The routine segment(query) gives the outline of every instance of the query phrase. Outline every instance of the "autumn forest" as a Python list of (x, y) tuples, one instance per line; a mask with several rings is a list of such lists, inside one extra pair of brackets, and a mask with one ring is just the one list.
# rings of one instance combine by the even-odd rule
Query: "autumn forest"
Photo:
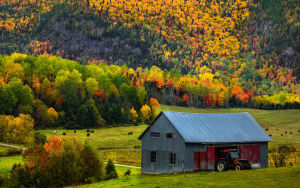
[[(237, 0), (156, 0), (99, 0), (77, 1), (49, 0), (5, 0), (0, 2), (0, 86), (0, 117), (3, 121), (15, 123), (17, 118), (32, 124), (35, 128), (58, 127), (74, 129), (134, 123), (149, 122), (155, 117), (157, 107), (161, 104), (169, 104), (202, 108), (217, 108), (246, 107), (264, 109), (279, 109), (300, 108), (300, 86), (296, 84), (300, 79), (300, 38), (299, 1), (295, 0), (284, 1), (280, 0), (273, 1)], [(0, 126), (9, 126), (8, 122)]]

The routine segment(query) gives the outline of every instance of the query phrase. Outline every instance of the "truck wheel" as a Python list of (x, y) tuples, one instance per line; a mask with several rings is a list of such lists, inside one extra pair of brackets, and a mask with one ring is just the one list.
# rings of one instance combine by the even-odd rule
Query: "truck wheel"
[(235, 170), (237, 170), (238, 171), (243, 169), (243, 167), (240, 163), (235, 166)]
[(222, 161), (218, 161), (216, 165), (216, 170), (220, 172), (228, 170), (227, 169), (227, 165), (226, 161), (220, 160)]

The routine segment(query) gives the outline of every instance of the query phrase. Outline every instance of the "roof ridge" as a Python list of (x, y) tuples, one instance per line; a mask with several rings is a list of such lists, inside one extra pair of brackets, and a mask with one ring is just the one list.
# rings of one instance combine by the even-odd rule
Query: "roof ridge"
[(182, 112), (172, 111), (168, 111), (162, 110), (164, 111), (160, 111), (164, 113), (167, 112), (177, 113), (188, 114), (251, 114), (248, 112), (229, 112), (227, 113), (228, 112), (223, 113), (219, 112), (221, 113), (212, 113), (206, 112), (208, 113), (201, 112), (203, 113), (191, 112)]

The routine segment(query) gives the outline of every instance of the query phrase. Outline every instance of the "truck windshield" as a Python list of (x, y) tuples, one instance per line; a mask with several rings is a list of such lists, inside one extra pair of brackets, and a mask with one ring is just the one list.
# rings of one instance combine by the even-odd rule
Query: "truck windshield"
[(234, 158), (239, 158), (239, 156), (237, 152), (230, 152), (230, 154), (231, 158), (236, 159)]

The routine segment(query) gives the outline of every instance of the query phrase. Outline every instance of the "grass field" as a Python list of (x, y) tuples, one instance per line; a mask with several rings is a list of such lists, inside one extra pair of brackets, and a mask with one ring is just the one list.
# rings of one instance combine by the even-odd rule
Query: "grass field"
[(22, 161), (22, 157), (20, 156), (11, 156), (9, 157), (0, 157), (0, 175), (3, 174), (8, 174), (10, 171), (13, 165), (13, 164), (18, 163), (20, 163)]
[[(138, 125), (140, 126), (119, 127), (96, 129), (94, 133), (89, 137), (86, 136), (86, 130), (78, 130), (75, 135), (73, 130), (57, 130), (57, 135), (62, 136), (63, 131), (68, 135), (74, 135), (78, 136), (80, 140), (84, 141), (86, 140), (100, 152), (104, 160), (108, 160), (110, 158), (117, 163), (134, 165), (139, 166), (140, 164), (140, 150), (141, 143), (138, 137), (147, 127), (147, 125)], [(267, 110), (249, 109), (234, 108), (230, 109), (203, 109), (161, 105), (160, 110), (185, 112), (200, 113), (218, 113), (249, 112), (264, 129), (268, 128), (267, 134), (272, 134), (273, 141), (269, 144), (270, 148), (279, 143), (291, 143), (295, 145), (298, 151), (300, 151), (300, 133), (297, 132), (300, 130), (300, 110), (275, 110), (271, 111)], [(40, 132), (49, 136), (53, 135), (53, 130), (41, 130)], [(133, 135), (128, 135), (128, 132), (133, 132)], [(284, 134), (286, 130), (289, 134)]]
[(283, 187), (293, 188), (299, 187), (300, 183), (300, 167), (286, 167), (274, 169), (276, 168), (261, 169), (251, 170), (237, 171), (215, 172), (203, 172), (180, 174), (148, 175), (138, 175), (127, 177), (122, 177), (118, 179), (106, 181), (94, 184), (90, 184), (82, 186), (78, 186), (83, 188), (88, 187), (140, 187), (144, 188), (153, 187), (270, 187), (274, 188), (278, 187), (282, 188)]

